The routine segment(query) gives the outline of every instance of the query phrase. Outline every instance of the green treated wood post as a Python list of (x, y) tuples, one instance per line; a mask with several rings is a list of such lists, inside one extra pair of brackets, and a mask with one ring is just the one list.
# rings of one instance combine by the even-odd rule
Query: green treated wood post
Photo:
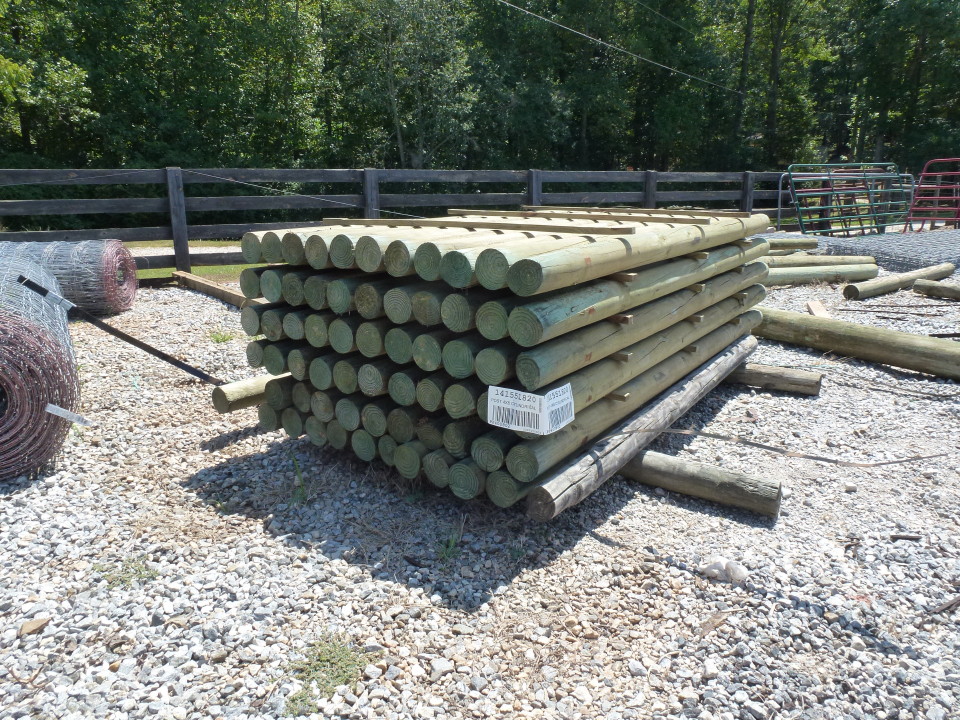
[(182, 175), (181, 169), (177, 167), (166, 167), (166, 174), (170, 220), (175, 259), (176, 269), (182, 272), (191, 272), (191, 267), (189, 244), (189, 238), (186, 214)]

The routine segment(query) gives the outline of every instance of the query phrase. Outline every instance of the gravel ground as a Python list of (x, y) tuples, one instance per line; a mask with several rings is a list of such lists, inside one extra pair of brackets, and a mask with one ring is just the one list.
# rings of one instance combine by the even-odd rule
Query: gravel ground
[[(754, 360), (824, 370), (823, 394), (815, 399), (722, 386), (680, 424), (810, 453), (868, 462), (949, 452), (949, 456), (871, 468), (824, 464), (701, 437), (663, 436), (658, 449), (783, 481), (787, 489), (779, 522), (618, 480), (549, 525), (530, 525), (521, 513), (402, 485), (381, 468), (255, 428), (254, 410), (218, 417), (209, 405), (209, 388), (78, 321), (72, 325), (83, 384), (83, 412), (97, 426), (72, 432), (57, 467), (38, 478), (0, 486), (0, 716), (47, 718), (269, 718), (315, 709), (315, 717), (386, 718), (844, 718), (956, 718), (960, 692), (958, 611), (931, 612), (960, 593), (958, 436), (960, 409), (958, 384), (763, 341)], [(247, 376), (237, 310), (182, 289), (143, 289), (134, 310), (112, 319), (113, 324), (228, 380)], [(960, 309), (902, 291), (857, 306), (902, 303), (929, 309), (933, 316), (844, 312), (837, 286), (774, 289), (767, 303), (797, 310), (814, 297), (845, 319), (923, 333), (957, 331)], [(364, 680), (317, 697), (296, 669), (317, 643), (352, 643)], [(294, 490), (298, 468), (305, 479), (306, 498)]]

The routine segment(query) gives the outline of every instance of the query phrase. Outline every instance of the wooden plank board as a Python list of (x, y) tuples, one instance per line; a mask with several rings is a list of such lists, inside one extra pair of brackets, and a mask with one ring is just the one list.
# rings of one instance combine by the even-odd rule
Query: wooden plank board
[(444, 207), (460, 205), (518, 205), (527, 199), (526, 193), (478, 193), (456, 194), (380, 194), (380, 207), (404, 207), (408, 208), (419, 207)]
[(307, 196), (295, 195), (273, 196), (236, 196), (214, 197), (196, 197), (186, 198), (186, 210), (190, 212), (197, 211), (250, 210), (304, 209), (319, 208), (363, 208), (363, 199), (361, 195), (353, 194), (329, 195)]
[(311, 183), (360, 183), (362, 178), (362, 171), (358, 169), (269, 169), (247, 168), (183, 168), (184, 184), (235, 182), (288, 182)]
[[(679, 213), (675, 216), (661, 213), (645, 215), (637, 213), (625, 213), (621, 214), (610, 212), (597, 213), (547, 209), (535, 211), (497, 211), (497, 215), (508, 217), (533, 218), (589, 219), (597, 220), (630, 221), (645, 223), (650, 222), (708, 225), (712, 221), (708, 216), (697, 217), (685, 216)], [(447, 212), (452, 216), (465, 216), (488, 215), (488, 211), (461, 209), (452, 209)]]
[(806, 309), (809, 314), (815, 316), (815, 317), (830, 318), (831, 316), (821, 301), (813, 300), (806, 303)]
[(425, 170), (403, 169), (386, 169), (379, 171), (381, 182), (439, 182), (452, 183), (515, 182), (524, 183), (527, 179), (527, 172), (522, 170)]
[[(237, 265), (246, 263), (241, 252), (223, 252), (221, 253), (194, 253), (190, 255), (191, 264), (197, 266)], [(176, 256), (172, 254), (143, 256), (134, 257), (137, 269), (157, 269), (175, 267)]]
[[(753, 213), (741, 211), (709, 210), (674, 208), (609, 207), (605, 208), (582, 206), (557, 206), (543, 205), (537, 206), (523, 205), (520, 210), (545, 211), (550, 210), (583, 212), (600, 215), (607, 213), (617, 213), (643, 215), (678, 215), (696, 217), (736, 217), (743, 218), (748, 217)], [(458, 212), (450, 209), (451, 214)]]
[(36, 169), (0, 169), (0, 185), (34, 184), (65, 185), (142, 184), (165, 184), (165, 172), (161, 169)]
[(176, 271), (171, 274), (180, 285), (211, 296), (237, 307), (245, 307), (249, 305), (261, 304), (262, 300), (246, 298), (243, 294), (224, 285), (186, 272)]
[(368, 219), (328, 218), (323, 221), (323, 225), (361, 225), (403, 227), (438, 227), (528, 231), (535, 232), (566, 233), (593, 235), (626, 235), (635, 234), (636, 226), (586, 225), (576, 225), (545, 222), (527, 222), (522, 217), (512, 221), (508, 219), (500, 220), (461, 220), (440, 218), (420, 219)]
[(167, 202), (164, 198), (123, 198), (91, 199), (0, 200), (0, 216), (59, 215), (69, 215), (111, 213), (164, 213), (168, 211)]

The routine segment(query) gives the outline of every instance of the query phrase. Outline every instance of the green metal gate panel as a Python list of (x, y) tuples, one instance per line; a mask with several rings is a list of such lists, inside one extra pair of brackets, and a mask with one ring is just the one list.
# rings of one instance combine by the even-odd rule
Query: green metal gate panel
[(911, 204), (913, 185), (911, 176), (901, 174), (895, 163), (851, 164), (793, 164), (787, 169), (792, 199), (796, 209), (798, 222), (803, 233), (846, 237), (865, 234), (884, 233), (889, 226), (902, 224)]

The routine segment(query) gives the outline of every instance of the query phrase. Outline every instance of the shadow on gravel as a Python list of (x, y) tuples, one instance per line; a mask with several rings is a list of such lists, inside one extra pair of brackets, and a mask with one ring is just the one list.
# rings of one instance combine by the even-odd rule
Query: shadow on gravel
[[(703, 515), (721, 516), (756, 527), (769, 528), (773, 522), (748, 513), (673, 494), (663, 496), (653, 489), (624, 481), (608, 483), (586, 501), (547, 524), (534, 524), (525, 517), (523, 504), (503, 510), (484, 500), (467, 503), (428, 484), (409, 484), (380, 462), (365, 463), (344, 452), (316, 448), (304, 439), (274, 441), (265, 451), (232, 459), (196, 472), (183, 484), (220, 512), (262, 519), (265, 531), (294, 546), (362, 566), (376, 579), (422, 588), (453, 608), (470, 612), (526, 571), (546, 566), (589, 536), (613, 553), (626, 546), (601, 532), (637, 495), (646, 495), (654, 501), (681, 504)], [(728, 391), (680, 421), (683, 427), (701, 428), (737, 393)], [(221, 447), (233, 437), (243, 437), (248, 431), (235, 431), (205, 441), (203, 448)], [(671, 441), (688, 436), (670, 436)]]

